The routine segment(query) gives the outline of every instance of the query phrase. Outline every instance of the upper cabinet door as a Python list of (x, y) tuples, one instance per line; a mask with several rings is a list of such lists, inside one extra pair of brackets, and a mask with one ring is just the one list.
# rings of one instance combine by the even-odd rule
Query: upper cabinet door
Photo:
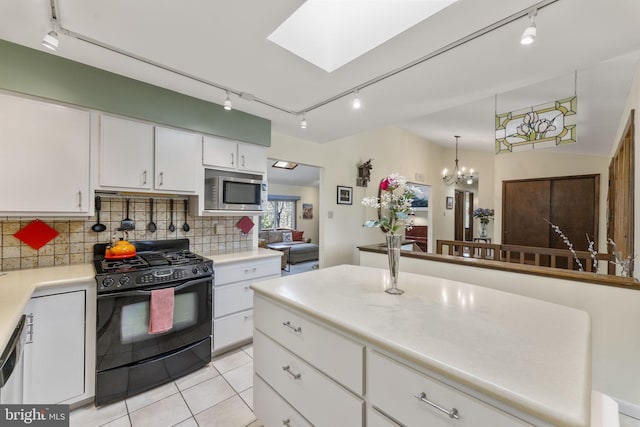
[(242, 143), (206, 136), (205, 135), (203, 145), (203, 165), (232, 170), (251, 172), (256, 172), (262, 174), (266, 174), (266, 155), (267, 151), (266, 147), (253, 144)]
[(253, 144), (238, 143), (238, 166), (240, 170), (255, 172), (262, 174), (266, 174), (266, 157), (267, 149), (266, 147)]
[(132, 189), (140, 189), (151, 190), (153, 185), (153, 126), (149, 124), (118, 118), (102, 115), (100, 119), (100, 171), (99, 186), (104, 187), (112, 187)]
[(196, 168), (201, 168), (202, 160), (200, 156), (200, 149), (202, 141), (201, 135), (166, 128), (156, 127), (155, 154), (155, 189), (161, 191), (196, 193)]
[(220, 139), (208, 136), (204, 136), (203, 149), (203, 165), (233, 170), (237, 170), (238, 160), (238, 142)]
[(55, 104), (0, 93), (0, 213), (7, 215), (16, 215), (34, 213), (46, 213), (52, 215), (87, 215), (91, 209), (89, 190), (90, 116), (89, 112)]

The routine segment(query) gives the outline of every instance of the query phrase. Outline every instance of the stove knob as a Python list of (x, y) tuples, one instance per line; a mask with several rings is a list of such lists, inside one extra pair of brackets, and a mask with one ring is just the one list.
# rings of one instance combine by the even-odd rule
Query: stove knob
[(108, 277), (104, 279), (102, 283), (102, 286), (105, 287), (105, 288), (110, 286), (113, 285), (114, 281), (111, 277)]
[(119, 280), (119, 286), (123, 286), (129, 283), (130, 281), (130, 277), (128, 276), (121, 276)]
[(202, 267), (203, 271), (203, 272), (207, 273), (209, 271), (209, 267), (206, 265), (205, 265)]
[(199, 273), (199, 269), (197, 267), (193, 267), (192, 271), (194, 275), (200, 274)]

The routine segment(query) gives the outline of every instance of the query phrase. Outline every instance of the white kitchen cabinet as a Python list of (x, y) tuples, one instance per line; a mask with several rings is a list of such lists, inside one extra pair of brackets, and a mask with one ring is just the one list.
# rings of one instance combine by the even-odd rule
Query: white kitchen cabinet
[(201, 135), (160, 127), (155, 127), (155, 189), (161, 191), (194, 193), (196, 189), (197, 168), (200, 163), (200, 148), (202, 140)]
[(257, 173), (262, 174), (266, 173), (267, 148), (256, 144), (249, 144), (207, 136), (205, 136), (203, 143), (203, 165), (218, 168), (236, 171)]
[(27, 306), (28, 325), (27, 343), (24, 350), (24, 403), (54, 404), (67, 401), (85, 393), (85, 303), (86, 291), (74, 291), (64, 293), (35, 297), (31, 299)]
[(137, 190), (142, 189), (149, 190), (153, 189), (153, 126), (149, 124), (105, 115), (100, 115), (99, 182), (100, 187), (111, 187)]
[(90, 112), (43, 101), (0, 93), (0, 195), (0, 215), (27, 215), (32, 213), (71, 216), (87, 216), (91, 210), (89, 177), (90, 153)]
[(256, 281), (269, 278), (280, 277), (280, 260), (278, 256), (255, 259), (244, 259), (239, 261), (214, 264), (213, 313), (213, 351), (217, 353), (230, 348), (235, 345), (240, 345), (251, 339), (253, 332), (253, 293), (249, 286)]
[(261, 414), (260, 421), (264, 427), (279, 427), (283, 426), (296, 427), (312, 427), (312, 425), (294, 409), (279, 395), (258, 376), (254, 374), (254, 383), (253, 387), (254, 393), (260, 395), (262, 399), (254, 400), (254, 411)]

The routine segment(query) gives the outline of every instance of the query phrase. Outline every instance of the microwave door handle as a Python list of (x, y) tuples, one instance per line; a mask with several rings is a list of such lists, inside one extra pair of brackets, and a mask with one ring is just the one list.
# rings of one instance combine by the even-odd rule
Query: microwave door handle
[[(147, 295), (151, 295), (152, 290), (131, 290), (133, 291), (118, 292), (107, 294), (97, 296), (98, 299), (104, 299), (108, 298), (119, 297)], [(204, 279), (194, 280), (186, 282), (180, 285), (174, 287), (174, 291), (179, 291), (204, 281), (210, 280), (210, 278), (206, 278)], [(166, 286), (161, 288), (154, 288), (157, 289), (165, 289), (173, 286)]]

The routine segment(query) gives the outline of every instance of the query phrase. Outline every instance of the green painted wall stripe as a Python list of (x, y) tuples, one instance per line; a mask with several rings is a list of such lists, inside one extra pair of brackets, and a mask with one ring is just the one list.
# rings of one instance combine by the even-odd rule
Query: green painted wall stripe
[(0, 40), (0, 88), (16, 92), (63, 102), (87, 108), (121, 115), (162, 124), (265, 146), (271, 146), (271, 121), (238, 110), (225, 111), (222, 106), (103, 70), (23, 46)]

